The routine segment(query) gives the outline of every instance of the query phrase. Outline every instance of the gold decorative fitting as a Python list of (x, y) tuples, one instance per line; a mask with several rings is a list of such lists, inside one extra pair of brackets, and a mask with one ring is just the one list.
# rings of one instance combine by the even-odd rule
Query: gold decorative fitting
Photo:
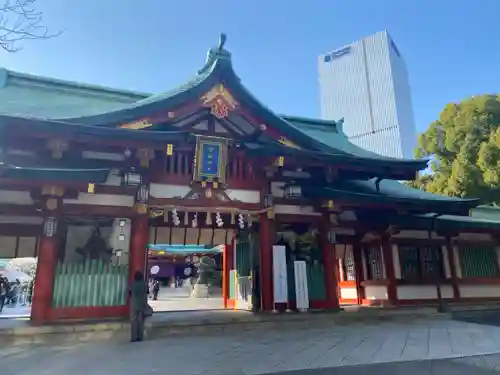
[(205, 181), (201, 181), (201, 186), (202, 188), (206, 188), (207, 184), (207, 182)]
[(89, 183), (88, 186), (88, 193), (90, 194), (94, 194), (95, 192), (95, 184), (91, 183)]
[(223, 84), (218, 84), (211, 89), (211, 90), (201, 97), (202, 102), (203, 106), (211, 109), (211, 113), (216, 117), (220, 119), (228, 117), (229, 113), (236, 109), (239, 105), (230, 92), (225, 88)]
[(216, 189), (218, 188), (218, 182), (216, 181), (215, 180), (212, 184), (213, 188)]
[(141, 167), (145, 168), (149, 166), (151, 160), (154, 159), (154, 150), (148, 149), (138, 149), (137, 154), (138, 159), (139, 157)]
[(49, 196), (62, 197), (64, 194), (64, 188), (59, 186), (43, 186), (41, 190), (41, 195), (44, 196)]
[(58, 139), (49, 139), (47, 144), (48, 148), (52, 151), (52, 156), (54, 159), (58, 159), (62, 158), (63, 152), (67, 151), (69, 146), (67, 141), (62, 140)]
[(273, 208), (269, 208), (267, 212), (267, 218), (270, 219), (274, 219), (275, 215)]
[(127, 129), (138, 130), (146, 128), (153, 126), (149, 119), (142, 119), (135, 122), (124, 124), (120, 125), (120, 128)]
[(279, 156), (276, 160), (276, 164), (278, 167), (282, 167), (284, 166), (284, 162), (285, 160), (284, 156)]
[(300, 149), (300, 147), (298, 146), (293, 142), (287, 138), (283, 136), (277, 141), (287, 147), (298, 149)]
[(326, 208), (330, 209), (334, 209), (335, 207), (334, 201), (332, 200), (328, 200), (326, 203)]
[(57, 209), (58, 207), (58, 200), (55, 198), (50, 198), (46, 200), (46, 208), (51, 211), (53, 211)]
[(138, 202), (135, 205), (135, 209), (137, 213), (141, 214), (145, 214), (149, 211), (148, 210), (147, 204)]
[(168, 156), (172, 156), (173, 154), (173, 144), (167, 144), (167, 148), (166, 153)]

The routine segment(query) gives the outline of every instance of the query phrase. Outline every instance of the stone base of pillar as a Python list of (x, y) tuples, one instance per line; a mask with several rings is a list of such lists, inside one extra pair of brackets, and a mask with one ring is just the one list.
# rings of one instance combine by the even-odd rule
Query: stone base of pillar
[(209, 296), (209, 289), (208, 285), (200, 284), (195, 284), (192, 292), (191, 295), (192, 298), (208, 298)]

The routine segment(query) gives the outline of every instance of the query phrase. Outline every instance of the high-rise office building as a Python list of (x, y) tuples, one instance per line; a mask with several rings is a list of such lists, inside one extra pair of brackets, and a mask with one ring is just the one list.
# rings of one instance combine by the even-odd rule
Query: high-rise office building
[(416, 142), (416, 131), (408, 75), (405, 62), (398, 49), (386, 31), (382, 31), (319, 57), (319, 75), (322, 118), (336, 120), (344, 118), (344, 131), (353, 143), (370, 151), (386, 156), (401, 158), (412, 158)]

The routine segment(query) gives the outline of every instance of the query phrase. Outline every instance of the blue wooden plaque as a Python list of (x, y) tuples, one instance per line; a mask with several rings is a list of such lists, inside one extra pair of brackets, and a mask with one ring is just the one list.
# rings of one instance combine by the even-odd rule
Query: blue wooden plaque
[(221, 143), (205, 142), (200, 142), (200, 166), (199, 175), (200, 177), (209, 179), (216, 178), (220, 175), (221, 164), (222, 154)]
[(195, 168), (195, 174), (194, 179), (200, 181), (204, 180), (207, 181), (217, 181), (221, 183), (225, 183), (226, 162), (227, 150), (227, 141), (224, 139), (219, 139), (212, 137), (198, 137), (197, 144)]

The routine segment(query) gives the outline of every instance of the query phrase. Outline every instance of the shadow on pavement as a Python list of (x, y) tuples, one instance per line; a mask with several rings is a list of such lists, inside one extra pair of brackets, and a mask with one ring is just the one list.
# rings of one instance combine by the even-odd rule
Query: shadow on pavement
[(350, 366), (303, 370), (280, 372), (274, 374), (287, 375), (389, 375), (498, 375), (500, 372), (500, 354), (492, 355), (467, 357), (452, 359), (426, 360), (402, 362), (397, 362)]

